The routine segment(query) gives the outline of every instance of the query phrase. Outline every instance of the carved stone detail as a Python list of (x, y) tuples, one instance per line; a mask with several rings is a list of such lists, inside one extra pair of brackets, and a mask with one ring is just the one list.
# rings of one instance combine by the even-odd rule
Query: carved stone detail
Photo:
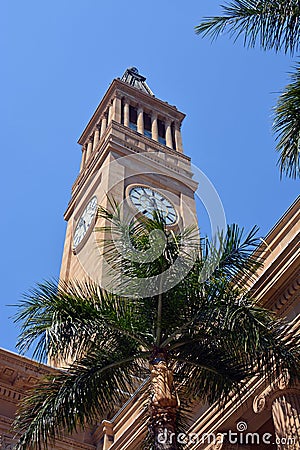
[(286, 372), (282, 374), (261, 393), (254, 398), (253, 403), (253, 411), (257, 414), (261, 413), (267, 406), (268, 408), (268, 401), (271, 395), (278, 391), (282, 391), (288, 387), (290, 377), (287, 371), (284, 371)]
[(6, 388), (2, 386), (0, 386), (0, 397), (4, 397), (15, 403), (19, 402), (21, 398), (21, 394), (20, 393), (8, 388)]
[(294, 280), (288, 288), (284, 291), (276, 302), (273, 309), (280, 310), (300, 289), (300, 276)]
[(128, 142), (129, 143), (137, 146), (138, 144), (138, 140), (126, 135), (125, 138), (126, 142)]

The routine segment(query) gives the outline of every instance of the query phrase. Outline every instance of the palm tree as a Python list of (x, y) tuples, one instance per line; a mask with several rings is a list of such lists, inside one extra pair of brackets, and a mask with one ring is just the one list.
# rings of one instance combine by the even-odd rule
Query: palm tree
[[(243, 35), (244, 46), (255, 47), (257, 43), (264, 50), (272, 50), (293, 54), (298, 51), (300, 44), (300, 29), (299, 25), (300, 15), (300, 6), (298, 0), (234, 0), (222, 6), (222, 15), (214, 17), (205, 18), (195, 29), (196, 33), (211, 37), (213, 40), (225, 32), (236, 39)], [(297, 63), (291, 82), (284, 90), (279, 98), (275, 112), (275, 118), (273, 128), (278, 141), (277, 150), (280, 154), (278, 163), (280, 168), (280, 173), (293, 178), (300, 177), (300, 152), (299, 148), (300, 136), (300, 68)]]
[[(137, 388), (139, 380), (143, 380), (139, 394), (144, 402), (148, 428), (148, 449), (163, 450), (177, 450), (181, 448), (176, 438), (191, 403), (199, 400), (209, 402), (224, 402), (240, 391), (245, 381), (258, 373), (270, 380), (287, 369), (292, 380), (299, 375), (299, 344), (296, 336), (287, 341), (281, 338), (286, 325), (257, 304), (243, 286), (259, 265), (250, 252), (258, 246), (255, 227), (247, 236), (235, 225), (229, 227), (225, 236), (219, 235), (219, 246), (213, 245), (205, 239), (199, 241), (191, 229), (178, 233), (166, 227), (163, 217), (157, 211), (152, 219), (141, 216), (128, 224), (122, 221), (119, 208), (111, 213), (101, 208), (100, 215), (110, 223), (110, 230), (120, 237), (105, 242), (106, 254), (116, 270), (122, 268), (112, 290), (104, 290), (93, 282), (46, 282), (38, 285), (20, 302), (16, 320), (22, 324), (18, 347), (23, 353), (34, 344), (34, 356), (43, 361), (46, 357), (68, 360), (70, 365), (41, 380), (21, 403), (13, 426), (21, 435), (16, 450), (41, 449), (62, 433), (69, 433), (99, 421), (116, 405), (122, 404)], [(180, 258), (184, 266), (193, 257), (193, 267), (184, 278), (168, 290), (160, 290), (145, 298), (139, 290), (139, 281), (147, 277), (149, 285)], [(119, 288), (123, 289), (125, 281), (132, 294), (120, 295)], [(123, 251), (126, 247), (141, 256), (133, 258)], [(142, 253), (147, 253), (147, 258), (142, 260)]]

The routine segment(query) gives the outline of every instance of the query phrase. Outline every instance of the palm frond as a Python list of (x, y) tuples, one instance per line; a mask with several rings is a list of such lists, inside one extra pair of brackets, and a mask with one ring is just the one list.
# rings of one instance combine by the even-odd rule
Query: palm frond
[(242, 35), (244, 40), (244, 45), (250, 47), (254, 47), (257, 43), (262, 49), (267, 50), (273, 49), (277, 52), (282, 50), (286, 53), (293, 53), (299, 49), (300, 37), (300, 28), (299, 24), (300, 10), (298, 0), (234, 0), (222, 6), (222, 16), (204, 18), (200, 25), (195, 27), (195, 33), (211, 37), (213, 40), (223, 33), (228, 32), (230, 36), (236, 39)]
[(145, 365), (142, 359), (150, 356), (145, 353), (136, 354), (124, 343), (122, 348), (117, 348), (113, 353), (110, 348), (96, 349), (80, 360), (74, 362), (68, 370), (48, 376), (39, 382), (22, 402), (17, 414), (13, 425), (15, 430), (22, 433), (21, 437), (16, 446), (16, 450), (23, 450), (30, 448), (39, 450), (43, 448), (63, 433), (71, 433), (83, 428), (87, 423), (92, 424), (97, 421), (117, 405), (121, 406), (136, 387), (133, 381), (133, 376), (146, 377)]
[[(133, 220), (123, 217), (120, 207), (111, 203), (114, 209), (107, 210), (103, 207), (99, 207), (99, 216), (109, 222), (105, 226), (99, 227), (95, 231), (108, 232), (112, 235), (111, 239), (107, 236), (100, 242), (104, 248), (104, 255), (115, 268), (122, 269), (122, 273), (129, 271), (136, 272), (135, 275), (142, 276), (137, 269), (141, 266), (146, 268), (148, 263), (153, 269), (153, 263), (156, 262), (155, 266), (159, 274), (164, 269), (172, 264), (179, 254), (184, 255), (186, 257), (191, 257), (191, 249), (195, 252), (199, 251), (198, 232), (197, 228), (193, 226), (188, 227), (176, 233), (166, 227), (165, 219), (160, 212), (154, 210), (152, 219), (143, 215), (139, 215)], [(189, 250), (185, 252), (185, 246)]]
[(59, 282), (51, 281), (41, 284), (31, 290), (18, 305), (18, 311), (15, 317), (15, 322), (21, 322), (21, 332), (16, 345), (23, 354), (32, 346), (35, 345), (34, 357), (43, 360), (48, 356), (69, 359), (86, 352), (92, 343), (108, 340), (109, 336), (121, 336), (128, 337), (141, 347), (147, 348), (149, 344), (149, 336), (145, 334), (145, 323), (141, 314), (141, 304), (137, 301), (120, 298), (104, 291), (98, 286), (91, 282)]
[(298, 62), (295, 68), (295, 72), (291, 74), (291, 83), (287, 85), (284, 91), (279, 97), (275, 111), (275, 118), (273, 126), (273, 131), (275, 132), (277, 141), (277, 150), (280, 154), (278, 164), (280, 169), (281, 177), (284, 173), (287, 176), (295, 179), (300, 177), (300, 66)]
[(212, 358), (208, 351), (204, 351), (198, 355), (202, 358), (198, 360), (191, 358), (191, 354), (186, 353), (186, 358), (177, 357), (177, 366), (174, 372), (175, 379), (181, 388), (179, 391), (187, 403), (200, 399), (204, 403), (212, 404), (217, 402), (221, 405), (240, 392), (242, 385), (241, 381), (251, 378), (251, 371), (247, 372), (245, 367), (241, 366), (239, 367), (236, 361), (225, 356), (217, 351), (218, 359), (214, 357)]
[[(111, 280), (108, 288), (114, 292), (118, 292), (129, 297), (144, 297), (146, 292), (149, 297), (149, 285), (155, 298), (160, 291), (163, 283), (167, 284), (171, 280), (178, 281), (191, 269), (196, 258), (199, 253), (199, 240), (198, 233), (195, 227), (187, 227), (180, 232), (176, 233), (166, 227), (165, 219), (159, 211), (154, 211), (152, 219), (140, 214), (133, 221), (123, 217), (119, 207), (112, 211), (101, 207), (99, 215), (107, 221), (104, 227), (98, 227), (97, 231), (106, 232), (106, 239), (101, 241), (104, 257), (108, 264), (107, 269)], [(112, 238), (107, 236), (108, 232)]]
[(244, 230), (236, 224), (228, 225), (226, 233), (221, 232), (214, 240), (210, 241), (207, 239), (202, 239), (202, 256), (201, 263), (200, 280), (204, 281), (213, 277), (225, 276), (232, 279), (238, 274), (238, 277), (234, 280), (237, 284), (240, 279), (250, 278), (256, 273), (258, 268), (262, 265), (262, 260), (259, 260), (257, 253), (253, 254), (254, 250), (257, 250), (261, 242), (257, 236), (258, 227), (254, 226), (246, 236)]
[[(271, 381), (287, 368), (292, 380), (300, 376), (300, 345), (298, 336), (289, 336), (289, 340), (285, 339), (287, 325), (285, 321), (276, 319), (274, 314), (257, 305), (254, 300), (240, 288), (232, 286), (225, 278), (206, 284), (203, 297), (196, 315), (180, 327), (163, 343), (168, 349), (174, 360), (183, 360), (197, 363), (201, 369), (208, 370), (208, 361), (218, 367), (218, 361), (224, 360), (230, 366), (224, 371), (230, 373), (230, 369), (242, 377), (233, 381), (237, 382), (257, 374)], [(220, 376), (222, 372), (219, 367), (217, 371)]]

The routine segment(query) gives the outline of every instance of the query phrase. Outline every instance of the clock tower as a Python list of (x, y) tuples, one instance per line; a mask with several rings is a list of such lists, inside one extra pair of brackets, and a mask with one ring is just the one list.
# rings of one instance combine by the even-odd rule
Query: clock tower
[(192, 178), (190, 158), (183, 153), (181, 134), (181, 125), (185, 115), (175, 107), (155, 97), (144, 78), (135, 67), (127, 69), (121, 79), (113, 80), (78, 141), (82, 149), (82, 158), (79, 174), (72, 188), (71, 198), (64, 216), (67, 226), (60, 276), (63, 280), (81, 280), (89, 278), (101, 283), (103, 276), (103, 256), (96, 230), (104, 223), (97, 216), (97, 204), (108, 208), (111, 198), (119, 204), (127, 202), (136, 214), (144, 214), (150, 218), (153, 208), (157, 208), (164, 214), (167, 226), (179, 229), (197, 222), (194, 194), (198, 185)]

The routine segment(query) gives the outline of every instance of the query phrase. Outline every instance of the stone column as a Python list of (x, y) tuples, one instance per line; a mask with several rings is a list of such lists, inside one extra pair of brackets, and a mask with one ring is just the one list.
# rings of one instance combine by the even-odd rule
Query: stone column
[(97, 124), (96, 127), (94, 134), (93, 147), (93, 152), (97, 146), (98, 143), (100, 138), (100, 124)]
[(102, 137), (105, 132), (107, 125), (107, 120), (106, 115), (103, 115), (101, 118), (101, 126), (100, 137)]
[(144, 134), (144, 123), (143, 112), (143, 108), (139, 106), (137, 112), (137, 132)]
[(166, 146), (170, 148), (173, 148), (172, 136), (171, 127), (171, 122), (170, 120), (166, 120), (165, 122), (166, 132)]
[(277, 450), (300, 450), (300, 403), (298, 394), (286, 393), (276, 398), (272, 404), (272, 414), (276, 437)]
[(112, 120), (117, 121), (115, 122), (121, 123), (121, 99), (117, 94), (116, 96), (113, 100)]
[(107, 125), (109, 125), (112, 119), (113, 111), (113, 106), (111, 103), (108, 108), (108, 114)]
[(87, 162), (90, 157), (92, 152), (93, 146), (93, 136), (91, 136), (88, 141), (87, 149), (86, 154), (86, 160)]
[(124, 125), (128, 127), (129, 127), (129, 117), (130, 119), (129, 112), (129, 104), (127, 100), (125, 100), (124, 105)]
[(175, 136), (176, 150), (181, 153), (183, 153), (182, 138), (181, 136), (180, 123), (181, 122), (177, 121), (175, 123)]
[(157, 115), (156, 113), (152, 113), (151, 119), (152, 123), (151, 125), (152, 131), (152, 139), (158, 142), (158, 124), (157, 119), (158, 121)]
[(80, 171), (82, 171), (85, 165), (86, 159), (86, 145), (83, 145), (82, 148), (82, 156), (80, 168)]

